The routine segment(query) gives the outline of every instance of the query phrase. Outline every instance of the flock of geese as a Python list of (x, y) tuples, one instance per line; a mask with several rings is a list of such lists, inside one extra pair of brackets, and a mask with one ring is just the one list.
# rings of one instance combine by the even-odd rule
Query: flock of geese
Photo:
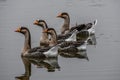
[(57, 57), (59, 55), (65, 57), (75, 58), (75, 57), (83, 59), (89, 60), (86, 53), (83, 52), (87, 50), (86, 49), (87, 45), (91, 44), (96, 45), (96, 39), (93, 43), (92, 40), (90, 40), (94, 38), (90, 38), (94, 35), (95, 35), (95, 25), (97, 24), (97, 20), (94, 21), (90, 23), (85, 24), (81, 24), (77, 25), (77, 24), (74, 26), (70, 28), (70, 18), (68, 13), (67, 12), (63, 12), (59, 14), (58, 14), (57, 18), (61, 18), (64, 19), (64, 23), (62, 27), (61, 28), (61, 34), (60, 32), (59, 36), (54, 28), (49, 28), (45, 20), (36, 20), (34, 21), (34, 25), (36, 25), (42, 28), (42, 34), (40, 38), (40, 46), (38, 47), (31, 48), (31, 36), (30, 32), (28, 28), (23, 26), (17, 28), (15, 31), (16, 32), (22, 33), (25, 37), (25, 40), (23, 49), (21, 55), (22, 57), (33, 58), (37, 58), (41, 59), (52, 58)]

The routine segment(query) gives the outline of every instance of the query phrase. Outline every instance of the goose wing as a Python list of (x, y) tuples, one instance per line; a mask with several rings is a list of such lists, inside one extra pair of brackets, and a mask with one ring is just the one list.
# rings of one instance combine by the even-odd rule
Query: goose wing
[(92, 23), (88, 23), (87, 25), (86, 23), (87, 29), (87, 30), (91, 28), (92, 28), (93, 24)]
[(37, 52), (33, 52), (26, 55), (26, 57), (31, 58), (38, 58), (45, 59), (47, 57), (42, 53), (44, 52), (40, 52), (36, 51)]
[(58, 41), (59, 40), (63, 39), (64, 40), (71, 36), (72, 33), (68, 33), (64, 35), (61, 34), (57, 36)]
[(70, 32), (76, 29), (79, 31), (86, 29), (86, 25), (85, 24), (81, 24), (76, 26), (75, 26), (70, 29)]
[(35, 47), (31, 49), (27, 52), (30, 53), (39, 52), (43, 52), (47, 51), (52, 47), (47, 47), (43, 48), (39, 47)]

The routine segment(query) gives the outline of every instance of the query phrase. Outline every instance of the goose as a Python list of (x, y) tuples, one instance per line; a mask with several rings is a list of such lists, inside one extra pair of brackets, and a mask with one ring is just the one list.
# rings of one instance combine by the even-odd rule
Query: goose
[[(40, 38), (40, 47), (44, 47), (42, 48), (47, 47), (49, 46), (48, 40), (49, 41), (47, 33), (42, 33), (42, 36)], [(33, 24), (36, 25), (40, 26), (41, 28), (42, 26), (42, 31), (48, 28), (48, 27), (45, 21), (43, 20), (35, 20)]]
[[(75, 54), (79, 51), (85, 51), (86, 49), (86, 41), (81, 41), (83, 42), (79, 41), (65, 41), (59, 44), (57, 45), (59, 45), (58, 50), (59, 53), (66, 51), (68, 53), (63, 55), (68, 55), (68, 54), (71, 55), (77, 55)], [(49, 28), (43, 31), (46, 33), (51, 34), (52, 34), (52, 39), (54, 39), (54, 42), (58, 43), (57, 42), (57, 36), (56, 32), (54, 28)], [(83, 57), (87, 59), (89, 58), (86, 56), (86, 55), (82, 55), (82, 57)], [(69, 54), (69, 52), (74, 52), (76, 53), (74, 53), (70, 54), (72, 53)], [(80, 54), (79, 53), (79, 55), (80, 55)]]
[[(16, 32), (18, 32), (24, 35), (25, 37), (24, 47), (21, 54), (22, 57), (35, 58), (42, 58), (53, 57), (57, 57), (58, 53), (57, 55), (58, 46), (53, 43), (49, 43), (52, 45), (54, 45), (54, 46), (48, 49), (43, 49), (39, 48), (35, 49), (37, 48), (31, 48), (31, 35), (29, 29), (26, 27), (20, 26), (22, 27), (18, 27), (15, 31)], [(51, 41), (49, 42), (52, 42), (52, 38)]]
[(77, 25), (73, 27), (70, 28), (70, 18), (68, 13), (66, 12), (61, 12), (63, 13), (59, 13), (57, 16), (57, 18), (61, 18), (64, 19), (64, 23), (61, 29), (61, 34), (65, 34), (70, 32), (77, 28), (81, 29), (81, 30), (85, 29), (89, 30), (90, 33), (93, 34), (95, 33), (95, 26), (97, 23), (97, 19), (91, 23), (83, 24)]

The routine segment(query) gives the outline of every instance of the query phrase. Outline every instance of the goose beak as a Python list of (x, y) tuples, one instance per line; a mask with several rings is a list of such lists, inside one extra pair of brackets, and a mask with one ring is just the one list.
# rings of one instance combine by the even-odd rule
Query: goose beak
[(61, 13), (57, 15), (57, 18), (62, 17)]
[(33, 24), (36, 25), (40, 24), (39, 23), (38, 20), (35, 20)]
[(16, 29), (15, 32), (20, 32), (21, 30), (20, 26), (19, 28)]

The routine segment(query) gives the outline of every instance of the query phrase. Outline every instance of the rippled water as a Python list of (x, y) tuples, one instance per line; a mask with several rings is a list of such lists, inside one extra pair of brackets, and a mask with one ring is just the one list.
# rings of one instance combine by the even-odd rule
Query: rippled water
[(24, 40), (24, 36), (13, 31), (19, 26), (25, 26), (29, 28), (31, 32), (32, 38), (32, 47), (38, 46), (39, 44), (39, 40), (41, 32), (41, 29), (33, 24), (33, 21), (37, 19), (44, 19), (48, 23), (49, 27), (53, 27), (59, 32), (60, 27), (63, 23), (63, 19), (58, 19), (56, 18), (57, 14), (64, 11), (69, 13), (70, 14), (71, 22), (71, 26), (75, 25), (77, 21), (77, 23), (87, 23), (92, 21), (96, 19), (98, 20), (98, 23), (96, 27), (96, 33), (97, 45), (93, 46), (94, 45), (88, 45), (87, 48), (87, 54), (89, 58), (89, 63), (87, 60), (74, 58), (73, 59), (69, 58), (65, 58), (60, 56), (58, 58), (58, 63), (60, 67), (61, 67), (59, 72), (59, 70), (55, 70), (55, 72), (49, 72), (44, 68), (38, 68), (34, 65), (31, 66), (32, 69), (31, 72), (30, 80), (38, 80), (42, 79), (47, 80), (96, 80), (120, 80), (120, 52), (119, 54), (120, 46), (120, 36), (119, 38), (120, 30), (120, 15), (119, 17), (120, 11), (119, 12), (120, 5), (120, 1), (118, 0), (51, 0), (0, 0), (0, 80), (15, 80), (17, 76), (21, 76), (22, 73), (23, 75), (25, 71), (24, 69), (24, 65), (20, 56), (21, 48), (22, 50)]

